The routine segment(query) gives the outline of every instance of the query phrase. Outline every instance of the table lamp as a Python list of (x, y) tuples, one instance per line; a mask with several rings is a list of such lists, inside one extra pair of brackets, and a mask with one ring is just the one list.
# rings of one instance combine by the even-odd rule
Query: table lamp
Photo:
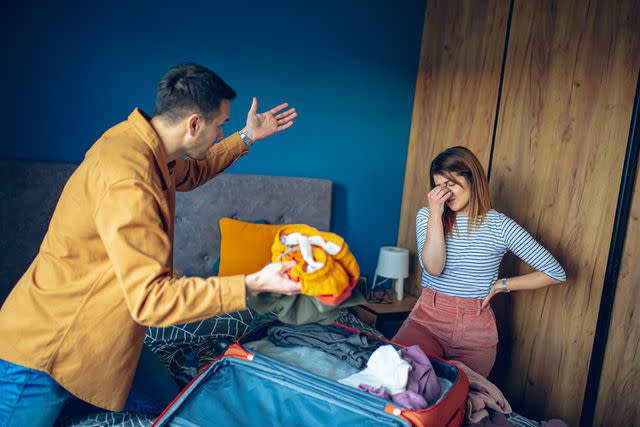
[(403, 295), (404, 279), (409, 276), (409, 251), (403, 248), (388, 246), (380, 247), (379, 257), (372, 288), (375, 289), (377, 282), (378, 276), (385, 278), (392, 279), (394, 284), (398, 301), (403, 300)]

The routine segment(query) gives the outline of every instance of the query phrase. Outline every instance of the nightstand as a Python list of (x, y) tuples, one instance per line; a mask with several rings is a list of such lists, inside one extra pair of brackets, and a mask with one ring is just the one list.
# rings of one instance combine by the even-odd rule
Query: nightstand
[(366, 305), (360, 305), (352, 308), (355, 314), (365, 323), (373, 327), (383, 333), (386, 338), (391, 339), (396, 333), (404, 321), (408, 316), (418, 299), (418, 298), (409, 295), (405, 295), (402, 301), (397, 301), (395, 292), (390, 291), (392, 303), (374, 303), (370, 302)]

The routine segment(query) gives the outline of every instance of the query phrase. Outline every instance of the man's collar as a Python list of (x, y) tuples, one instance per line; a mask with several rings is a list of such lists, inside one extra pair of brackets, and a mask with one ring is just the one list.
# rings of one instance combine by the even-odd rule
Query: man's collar
[(163, 144), (158, 134), (150, 123), (151, 117), (141, 109), (135, 108), (128, 117), (128, 121), (140, 136), (151, 149), (161, 169), (166, 181), (170, 183), (171, 179), (167, 163), (167, 154)]

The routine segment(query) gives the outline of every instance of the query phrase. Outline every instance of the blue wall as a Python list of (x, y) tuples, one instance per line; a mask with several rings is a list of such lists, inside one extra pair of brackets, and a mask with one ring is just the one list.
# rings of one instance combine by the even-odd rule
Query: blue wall
[(132, 2), (106, 2), (92, 7), (83, 2), (56, 7), (51, 1), (37, 6), (2, 6), (0, 24), (3, 65), (0, 73), (3, 90), (1, 157), (77, 163), (102, 132), (125, 118), (136, 105), (152, 114), (157, 82), (169, 66), (190, 60), (212, 68), (239, 93), (232, 105), (232, 120), (225, 127), (228, 132), (242, 128), (252, 96), (257, 96), (262, 110), (286, 100), (298, 109), (300, 117), (290, 130), (257, 144), (250, 153), (234, 166), (230, 172), (312, 177), (331, 179), (335, 184), (332, 229), (346, 238), (366, 275), (374, 272), (379, 246), (396, 244), (425, 2), (421, 0), (393, 2), (386, 0), (325, 0), (318, 2), (291, 1), (181, 2), (160, 0), (143, 7)]

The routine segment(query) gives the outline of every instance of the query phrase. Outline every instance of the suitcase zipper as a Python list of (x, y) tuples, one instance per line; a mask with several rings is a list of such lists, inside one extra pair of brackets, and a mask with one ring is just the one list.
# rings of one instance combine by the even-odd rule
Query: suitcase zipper
[(390, 425), (398, 425), (411, 426), (408, 421), (400, 417), (401, 411), (396, 415), (386, 412), (387, 401), (340, 383), (314, 374), (263, 355), (255, 354), (251, 361), (246, 361), (242, 359), (232, 359), (234, 363), (246, 365), (264, 372), (268, 372), (265, 378), (271, 380), (277, 379), (280, 384), (336, 405), (370, 418), (374, 414), (379, 422), (385, 422)]

